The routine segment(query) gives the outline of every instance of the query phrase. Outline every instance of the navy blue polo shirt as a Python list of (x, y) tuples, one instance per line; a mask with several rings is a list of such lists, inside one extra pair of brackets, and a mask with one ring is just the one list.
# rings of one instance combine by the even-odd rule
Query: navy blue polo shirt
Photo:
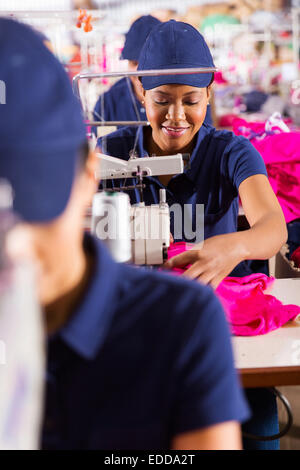
[(46, 401), (42, 443), (43, 449), (168, 449), (172, 438), (180, 433), (195, 430), (230, 420), (243, 421), (247, 419), (249, 412), (234, 369), (228, 325), (219, 302), (210, 288), (199, 283), (157, 272), (115, 263), (101, 243), (90, 236), (85, 237), (85, 248), (94, 257), (95, 263), (93, 275), (83, 299), (67, 325), (48, 340)]
[[(257, 174), (267, 175), (265, 164), (261, 156), (249, 141), (245, 137), (235, 135), (231, 132), (217, 130), (211, 126), (203, 124), (196, 137), (196, 143), (190, 159), (190, 167), (185, 167), (184, 173), (173, 176), (166, 187), (159, 181), (158, 177), (146, 177), (143, 181), (146, 186), (143, 195), (146, 205), (157, 204), (159, 200), (159, 189), (166, 188), (167, 200), (171, 210), (171, 231), (174, 237), (175, 241), (198, 242), (213, 236), (237, 231), (238, 207), (238, 188), (242, 181), (251, 176)], [(143, 129), (123, 128), (97, 141), (100, 148), (105, 138), (106, 153), (116, 157), (128, 160), (130, 151), (135, 148), (139, 157), (149, 156), (144, 147)], [(242, 263), (230, 274), (238, 276), (252, 274), (246, 263)], [(181, 232), (176, 229), (174, 220), (176, 212), (176, 205), (181, 207)], [(132, 204), (140, 201), (140, 193), (136, 190), (129, 192)], [(204, 235), (203, 232), (203, 221), (196, 211), (197, 205), (204, 204)], [(107, 186), (119, 186), (124, 185), (124, 181), (116, 181), (112, 182), (106, 182)], [(125, 184), (133, 184), (133, 180), (127, 179)]]
[[(132, 84), (129, 78), (124, 77), (124, 78), (116, 82), (109, 90), (99, 97), (94, 108), (93, 117), (96, 121), (106, 120), (104, 121), (147, 121), (147, 118), (145, 109), (136, 96), (133, 89)], [(208, 106), (205, 120), (208, 124), (212, 124), (212, 120), (210, 106)], [(96, 126), (91, 129), (96, 135)]]

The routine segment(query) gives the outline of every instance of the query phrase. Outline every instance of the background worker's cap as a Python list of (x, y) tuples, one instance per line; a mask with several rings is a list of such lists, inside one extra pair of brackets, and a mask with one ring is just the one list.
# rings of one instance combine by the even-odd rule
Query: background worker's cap
[(148, 15), (139, 17), (132, 25), (126, 35), (124, 47), (120, 58), (125, 60), (138, 61), (141, 50), (149, 34), (153, 28), (161, 23), (158, 19), (150, 15)]
[(86, 140), (85, 128), (79, 102), (73, 93), (70, 81), (63, 67), (43, 43), (41, 36), (26, 25), (9, 19), (0, 19), (0, 83), (2, 91), (0, 105), (0, 177), (9, 181), (12, 186), (14, 194), (14, 210), (28, 222), (43, 222), (52, 220), (63, 212), (69, 199), (78, 163), (79, 150)]
[[(153, 28), (146, 41), (142, 49), (139, 60), (138, 70), (189, 68), (202, 67), (215, 67), (211, 53), (202, 35), (192, 26), (186, 23), (170, 20)], [(203, 88), (208, 86), (213, 79), (213, 73), (198, 73), (200, 74), (182, 75), (168, 75), (145, 77), (141, 77), (143, 88), (147, 90), (163, 85), (176, 83), (186, 85)]]

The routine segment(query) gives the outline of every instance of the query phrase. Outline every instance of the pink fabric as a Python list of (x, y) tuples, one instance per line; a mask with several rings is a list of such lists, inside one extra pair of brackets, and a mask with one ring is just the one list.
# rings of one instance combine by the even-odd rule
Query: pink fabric
[(228, 80), (225, 79), (221, 71), (218, 71), (214, 73), (214, 82), (218, 84), (227, 84), (229, 83)]
[(243, 120), (239, 119), (234, 122), (233, 131), (238, 135), (243, 135), (251, 140), (251, 142), (262, 156), (266, 166), (270, 183), (277, 197), (282, 209), (287, 223), (300, 217), (300, 132), (279, 133), (271, 135), (264, 135), (264, 129), (265, 123), (258, 122), (256, 123), (249, 123)]
[(243, 119), (238, 118), (234, 120), (233, 125), (233, 130), (234, 134), (239, 135), (241, 135), (247, 138), (252, 138), (254, 134), (258, 134), (259, 135), (264, 133), (265, 129), (265, 122), (249, 122)]
[[(179, 255), (179, 254), (188, 250), (190, 245), (189, 245), (185, 242), (177, 242), (171, 244), (168, 250), (168, 259), (170, 259), (175, 256)], [(191, 266), (189, 265), (186, 266), (182, 268), (177, 267), (172, 269), (172, 273), (180, 275), (181, 274), (187, 269)]]
[[(256, 121), (250, 122), (240, 118), (236, 118), (233, 123), (233, 132), (237, 135), (241, 135), (249, 139), (258, 138), (268, 135), (279, 133), (283, 133), (282, 129), (273, 125), (272, 127), (272, 131), (268, 132), (265, 131), (266, 123), (265, 121)], [(292, 129), (292, 122), (290, 118), (286, 119), (281, 120)]]
[[(265, 294), (264, 291), (274, 282), (274, 278), (266, 276), (265, 274), (253, 274), (241, 278), (235, 277), (226, 277), (220, 284), (216, 290), (216, 293), (222, 304), (224, 309), (233, 334), (237, 336), (253, 336), (265, 334), (280, 327), (300, 314), (300, 307), (295, 305), (284, 305), (274, 296)], [(168, 257), (169, 259), (191, 248), (185, 242), (173, 243), (168, 250)], [(188, 267), (183, 268), (175, 268), (172, 272), (177, 275), (182, 274)]]
[(229, 114), (225, 114), (219, 117), (218, 122), (218, 126), (221, 127), (230, 127), (230, 129), (233, 125), (233, 124), (237, 117), (237, 115), (232, 113), (227, 113)]
[(296, 267), (299, 268), (300, 268), (300, 246), (295, 250), (294, 251), (291, 256), (291, 260), (294, 261)]
[(261, 140), (254, 140), (252, 143), (262, 156), (266, 165), (267, 170), (270, 183), (277, 197), (283, 211), (287, 223), (295, 219), (300, 217), (300, 133), (290, 132), (268, 136)]
[(216, 290), (216, 292), (224, 308), (229, 322), (231, 326), (232, 333), (238, 336), (250, 336), (263, 335), (280, 327), (290, 320), (294, 320), (300, 312), (300, 307), (295, 305), (284, 305), (274, 296), (265, 294), (264, 290), (274, 282), (274, 278), (269, 277), (264, 274), (253, 274), (242, 278), (228, 277), (222, 281)]

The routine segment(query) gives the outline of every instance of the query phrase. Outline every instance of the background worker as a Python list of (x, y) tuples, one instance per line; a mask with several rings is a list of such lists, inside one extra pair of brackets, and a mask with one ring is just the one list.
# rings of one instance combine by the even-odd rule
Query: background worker
[[(98, 121), (146, 121), (145, 109), (141, 102), (142, 98), (140, 92), (140, 88), (137, 77), (124, 77), (111, 86), (109, 90), (99, 97), (94, 108), (93, 115), (93, 120)], [(136, 71), (138, 64), (138, 59), (140, 51), (144, 43), (152, 28), (161, 23), (158, 19), (150, 15), (145, 15), (134, 21), (125, 37), (125, 42), (120, 59), (128, 61), (128, 71)], [(93, 127), (92, 130), (97, 136), (97, 127)]]

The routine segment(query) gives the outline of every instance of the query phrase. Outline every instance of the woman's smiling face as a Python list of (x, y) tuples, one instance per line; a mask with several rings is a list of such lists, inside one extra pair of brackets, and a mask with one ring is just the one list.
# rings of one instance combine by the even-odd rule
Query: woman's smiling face
[(147, 118), (152, 128), (152, 138), (163, 154), (169, 154), (187, 151), (191, 145), (196, 134), (202, 125), (206, 115), (207, 106), (210, 93), (210, 87), (204, 88), (200, 88), (186, 85), (174, 84), (166, 84), (153, 89), (144, 91), (145, 108), (147, 114)]

